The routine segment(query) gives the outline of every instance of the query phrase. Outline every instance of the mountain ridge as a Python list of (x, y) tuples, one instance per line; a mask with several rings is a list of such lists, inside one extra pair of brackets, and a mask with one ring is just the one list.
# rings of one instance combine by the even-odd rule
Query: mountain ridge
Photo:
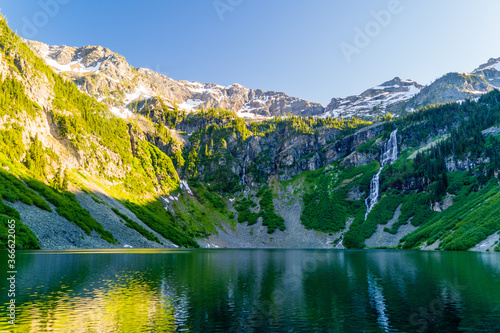
[[(178, 105), (179, 108), (189, 112), (201, 108), (217, 107), (231, 110), (243, 117), (254, 118), (267, 118), (288, 113), (299, 114), (307, 116), (319, 113), (324, 109), (319, 103), (311, 103), (302, 99), (291, 97), (282, 92), (266, 91), (258, 89), (249, 89), (236, 83), (229, 86), (223, 86), (212, 83), (204, 83), (184, 81), (177, 81), (148, 69), (131, 67), (124, 58), (101, 46), (88, 46), (80, 48), (63, 46), (49, 46), (39, 42), (27, 41), (32, 48), (56, 71), (63, 72), (69, 77), (85, 92), (110, 106), (116, 114), (127, 114), (130, 103), (143, 101), (153, 97), (160, 97), (170, 106)], [(119, 88), (125, 92), (125, 96), (113, 93)]]
[(444, 75), (426, 86), (409, 79), (403, 80), (398, 77), (368, 89), (359, 94), (341, 98), (334, 97), (327, 106), (290, 96), (282, 92), (268, 91), (247, 88), (236, 83), (226, 86), (216, 84), (175, 80), (146, 68), (134, 68), (129, 65), (124, 57), (100, 46), (71, 47), (65, 46), (50, 46), (40, 42), (26, 41), (52, 68), (70, 77), (83, 91), (108, 105), (115, 114), (126, 118), (132, 112), (140, 112), (142, 109), (133, 106), (142, 105), (151, 98), (159, 98), (171, 108), (177, 107), (188, 112), (211, 107), (227, 109), (244, 118), (255, 119), (269, 119), (270, 117), (291, 114), (303, 116), (334, 117), (354, 117), (373, 120), (388, 113), (398, 116), (425, 106), (460, 101), (471, 98), (476, 98), (483, 94), (500, 87), (500, 59), (493, 58), (470, 73), (453, 72)]

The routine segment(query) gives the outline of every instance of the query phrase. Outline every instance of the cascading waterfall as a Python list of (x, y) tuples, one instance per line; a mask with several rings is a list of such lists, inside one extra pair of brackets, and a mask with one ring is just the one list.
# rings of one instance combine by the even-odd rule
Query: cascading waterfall
[(397, 130), (397, 129), (391, 133), (390, 138), (384, 145), (381, 152), (380, 164), (380, 168), (376, 175), (372, 179), (370, 186), (370, 193), (369, 197), (365, 200), (365, 204), (367, 208), (367, 211), (365, 215), (365, 220), (367, 219), (368, 215), (378, 201), (379, 197), (380, 181), (380, 175), (382, 170), (384, 166), (394, 163), (398, 157)]

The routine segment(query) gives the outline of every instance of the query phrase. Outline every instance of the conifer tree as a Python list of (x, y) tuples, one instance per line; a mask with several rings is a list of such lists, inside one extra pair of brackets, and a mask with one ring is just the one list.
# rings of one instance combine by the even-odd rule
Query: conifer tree
[(61, 190), (63, 191), (67, 191), (68, 189), (69, 182), (67, 168), (64, 171), (63, 176)]

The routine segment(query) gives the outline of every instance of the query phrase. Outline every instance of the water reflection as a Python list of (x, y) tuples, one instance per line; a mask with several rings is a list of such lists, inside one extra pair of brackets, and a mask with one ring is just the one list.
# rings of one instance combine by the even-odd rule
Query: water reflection
[[(16, 332), (342, 332), (433, 332), (500, 331), (500, 288), (497, 274), (500, 270), (500, 256), (496, 254), (375, 251), (342, 251), (254, 250), (132, 251), (24, 252), (19, 255), (18, 283)], [(13, 328), (1, 317), (0, 330)], [(0, 266), (6, 262), (2, 256)]]
[(386, 310), (385, 298), (383, 294), (383, 289), (378, 283), (377, 279), (374, 278), (370, 272), (368, 272), (368, 286), (370, 297), (370, 299), (378, 314), (378, 322), (379, 326), (384, 332), (388, 332), (390, 327), (389, 323), (389, 319), (387, 315)]

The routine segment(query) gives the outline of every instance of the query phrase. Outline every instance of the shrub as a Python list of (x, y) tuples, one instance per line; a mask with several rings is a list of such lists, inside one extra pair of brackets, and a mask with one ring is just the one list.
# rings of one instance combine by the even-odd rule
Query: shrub
[(39, 181), (34, 179), (24, 179), (27, 185), (45, 197), (50, 202), (57, 207), (57, 213), (79, 227), (89, 236), (94, 229), (99, 234), (101, 238), (112, 244), (116, 244), (116, 241), (111, 233), (105, 230), (101, 224), (91, 217), (88, 211), (81, 207), (74, 194), (69, 192), (59, 192)]

